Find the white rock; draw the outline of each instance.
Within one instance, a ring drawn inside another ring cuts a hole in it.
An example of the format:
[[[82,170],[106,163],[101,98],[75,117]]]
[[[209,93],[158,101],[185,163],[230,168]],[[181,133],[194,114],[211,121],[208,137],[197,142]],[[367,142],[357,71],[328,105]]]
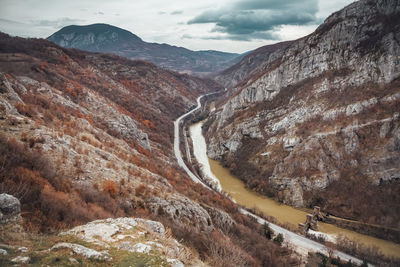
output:
[[[287,149],[293,149],[293,148],[296,144],[300,142],[300,138],[296,137],[285,137],[283,138],[284,148]]]
[[[72,264],[79,264],[79,262],[74,258],[70,257],[69,260]]]
[[[55,245],[49,250],[68,249],[70,249],[75,253],[82,256],[87,258],[91,258],[101,260],[110,260],[112,259],[107,251],[102,251],[100,252],[83,246],[78,244],[68,243],[59,243]]]
[[[0,255],[7,255],[8,254],[6,250],[2,249],[0,249]]]
[[[154,248],[161,248],[163,247],[160,243],[152,241],[149,241],[144,244],[149,245]]]
[[[318,231],[314,231],[310,229],[307,232],[312,235],[317,236],[315,237],[320,237],[324,238],[324,240],[329,242],[336,243],[337,238],[336,235],[323,233]]]
[[[152,247],[152,246],[146,244],[140,243],[136,243],[138,244],[133,245],[129,251],[143,253],[149,253],[151,251]]]
[[[19,246],[18,251],[24,253],[28,252],[28,249],[25,247],[20,247]]]
[[[138,224],[135,218],[118,218],[114,219],[110,218],[109,219],[93,221],[85,225],[78,226],[68,231],[61,233],[61,235],[75,235],[80,238],[89,242],[94,242],[103,245],[107,245],[103,242],[113,242],[116,240],[112,237],[118,233],[125,229],[131,229]]]
[[[159,222],[155,221],[148,220],[140,218],[138,218],[137,217],[136,222],[144,224],[146,227],[147,228],[151,230],[156,233],[163,234],[161,235],[165,234],[165,228],[163,224]]]
[[[180,261],[176,259],[167,259],[167,262],[171,264],[172,267],[184,267],[184,264]]]
[[[26,256],[19,256],[17,257],[12,259],[11,262],[19,264],[28,264],[30,260],[30,257]]]

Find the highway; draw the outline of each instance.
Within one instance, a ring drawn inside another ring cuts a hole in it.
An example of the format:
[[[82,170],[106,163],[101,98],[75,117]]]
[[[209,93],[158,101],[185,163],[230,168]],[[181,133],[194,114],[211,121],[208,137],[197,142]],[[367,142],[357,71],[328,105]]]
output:
[[[281,233],[284,237],[285,242],[290,246],[296,251],[302,255],[307,255],[308,252],[319,252],[323,254],[327,255],[331,249],[322,244],[309,239],[296,233],[290,231],[277,225],[267,221],[264,219],[246,210],[241,208],[240,211],[244,214],[252,216],[257,219],[260,224],[268,223],[271,229],[277,234]],[[201,108],[201,99],[206,96],[211,95],[217,93],[210,93],[197,97],[197,107],[184,114],[177,119],[174,123],[174,152],[178,162],[179,166],[181,166],[192,180],[196,182],[201,184],[211,190],[213,190],[204,183],[192,172],[188,168],[182,158],[180,148],[180,124],[183,119]],[[350,255],[336,250],[333,251],[333,257],[338,257],[343,260],[347,261],[351,261],[353,263],[361,265],[363,261]],[[374,266],[369,264],[368,266]]]

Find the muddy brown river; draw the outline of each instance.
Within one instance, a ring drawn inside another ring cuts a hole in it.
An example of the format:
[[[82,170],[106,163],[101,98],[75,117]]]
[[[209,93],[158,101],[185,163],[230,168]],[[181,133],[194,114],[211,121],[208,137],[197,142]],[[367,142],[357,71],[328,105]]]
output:
[[[297,227],[298,223],[304,223],[306,218],[307,210],[301,210],[285,205],[267,197],[261,195],[253,191],[248,190],[245,186],[243,182],[233,175],[217,161],[209,159],[209,162],[212,173],[217,177],[221,184],[223,191],[227,193],[239,204],[248,208],[255,208],[267,216],[271,216],[281,223],[285,224],[289,224],[293,227]],[[336,235],[343,235],[348,238],[359,242],[369,246],[376,246],[384,255],[400,258],[400,245],[392,242],[357,233],[356,232],[340,228],[330,224],[319,223],[319,230],[324,233]],[[203,121],[198,124],[203,124]],[[191,128],[196,125],[197,124],[191,126]]]

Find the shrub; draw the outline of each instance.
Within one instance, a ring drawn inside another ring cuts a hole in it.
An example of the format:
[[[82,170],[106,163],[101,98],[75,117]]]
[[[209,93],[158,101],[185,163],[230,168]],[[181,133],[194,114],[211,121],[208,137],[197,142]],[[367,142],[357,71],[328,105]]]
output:
[[[135,195],[138,196],[144,196],[146,191],[147,191],[147,186],[144,184],[142,183],[136,187],[135,191]]]
[[[64,178],[56,177],[52,167],[48,163],[47,159],[38,152],[34,150],[32,151],[14,139],[0,134],[0,193],[7,193],[15,196],[20,199],[22,212],[24,218],[25,228],[32,231],[42,231],[46,232],[72,226],[96,219],[117,216],[123,216],[124,212],[119,208],[117,202],[109,195],[117,192],[112,187],[106,192],[101,192],[92,187],[83,187],[75,188]]]
[[[108,193],[111,197],[115,198],[117,194],[117,192],[116,183],[114,181],[110,180],[107,180],[103,182],[103,191]]]
[[[272,240],[279,245],[280,246],[281,246],[284,240],[283,235],[280,233]]]
[[[270,225],[265,222],[263,226],[264,230],[265,237],[269,240],[271,240],[273,235],[274,235],[274,234],[273,230],[268,226]]]

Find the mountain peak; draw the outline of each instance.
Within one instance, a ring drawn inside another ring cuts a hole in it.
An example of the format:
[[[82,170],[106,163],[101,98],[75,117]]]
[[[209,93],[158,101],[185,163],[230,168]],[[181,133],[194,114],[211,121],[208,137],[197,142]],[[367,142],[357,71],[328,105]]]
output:
[[[100,51],[111,51],[116,43],[138,43],[143,42],[138,36],[128,31],[108,24],[100,23],[88,25],[72,25],[64,27],[47,38],[49,40],[68,48],[76,48],[84,50],[99,52]]]
[[[164,68],[186,73],[195,73],[201,76],[205,76],[222,70],[237,62],[240,59],[238,54],[215,51],[193,51],[182,47],[172,46],[168,44],[149,43],[142,41],[139,37],[128,31],[108,24],[99,23],[90,25],[82,26],[71,25],[63,28],[50,36],[47,39],[63,47],[70,48],[75,48],[88,51],[97,52],[111,53],[131,59],[139,59],[149,61]]]

